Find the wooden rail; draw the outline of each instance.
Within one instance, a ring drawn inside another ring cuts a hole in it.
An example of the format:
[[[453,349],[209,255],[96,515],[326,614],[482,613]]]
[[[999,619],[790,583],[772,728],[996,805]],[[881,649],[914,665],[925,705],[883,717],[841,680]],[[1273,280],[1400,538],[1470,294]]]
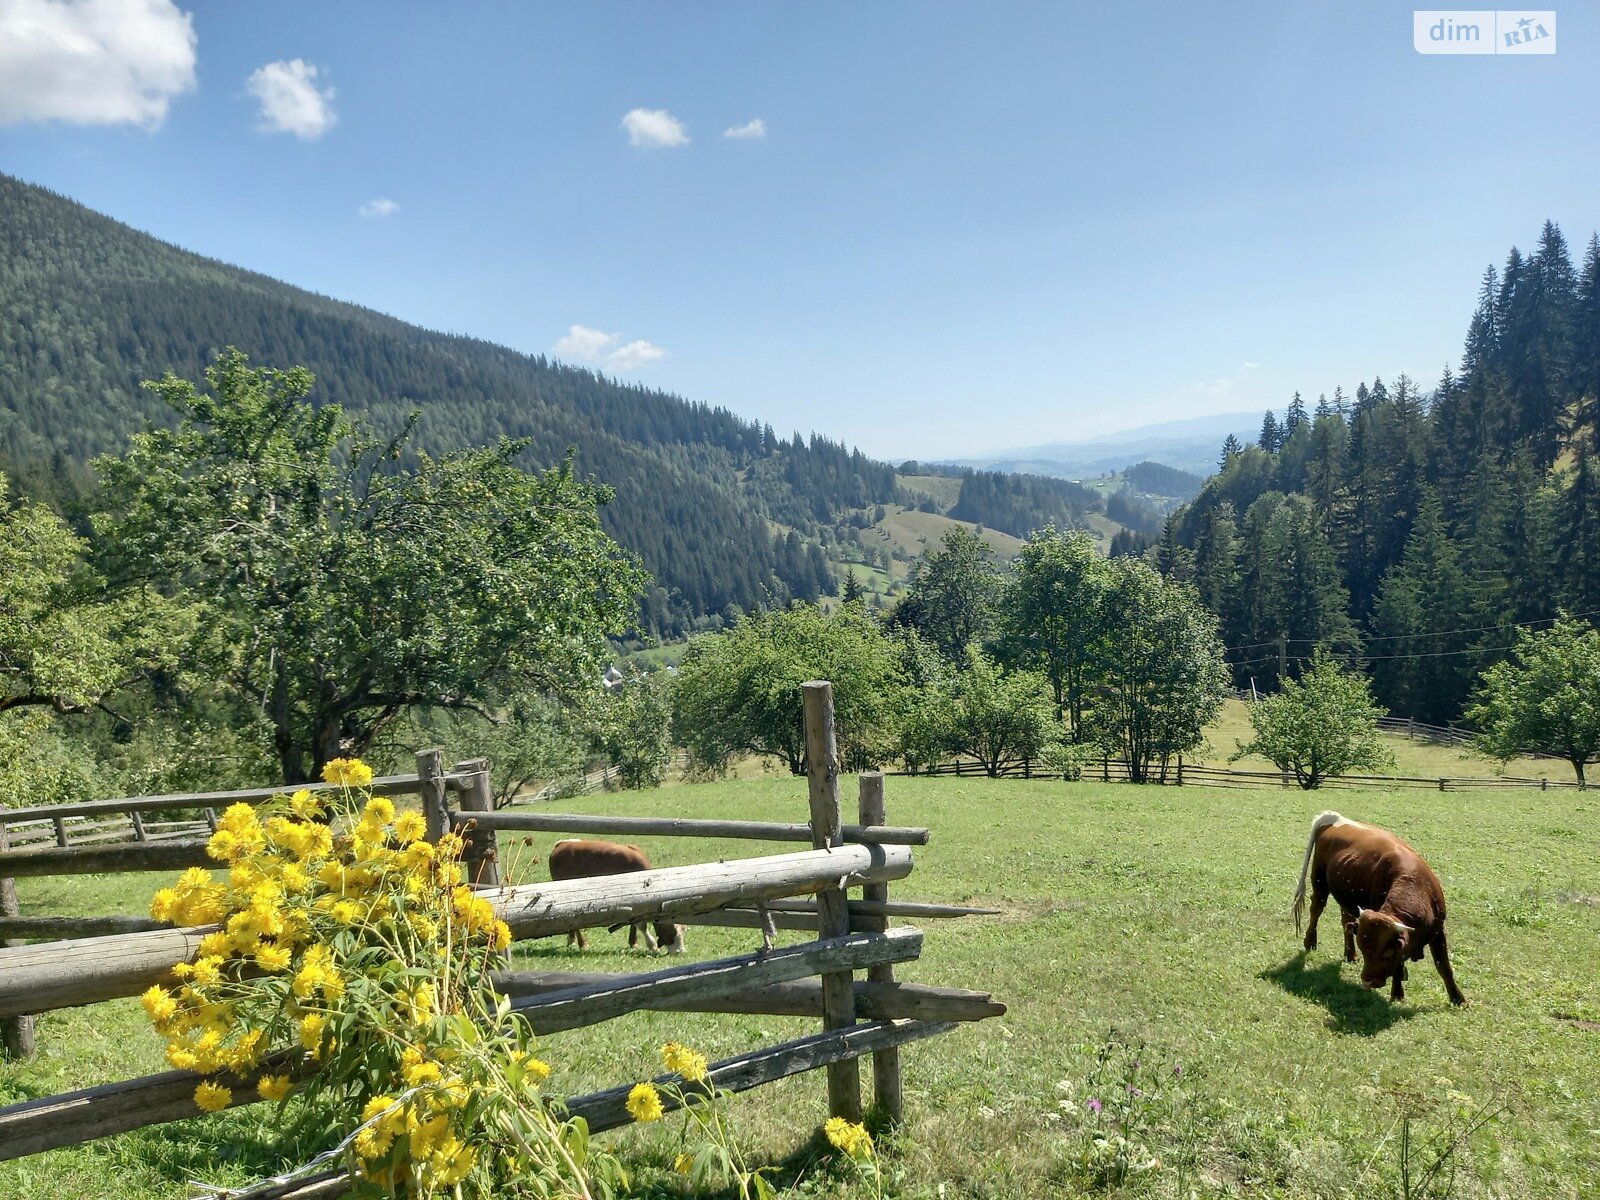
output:
[[[483,892],[519,939],[644,920],[688,917],[727,905],[749,905],[828,887],[903,878],[913,866],[908,848],[858,845],[837,848],[491,890]],[[36,1013],[138,994],[154,983],[168,982],[172,967],[195,956],[199,939],[213,927],[163,930],[0,949],[0,1017]]]
[[[459,811],[451,814],[452,823],[499,831],[521,831],[604,834],[627,836],[667,836],[811,843],[813,838],[810,824],[735,820],[615,816],[587,814],[511,812],[502,810],[488,813]],[[855,825],[841,826],[842,842],[916,846],[928,844],[930,832],[927,828]]]
[[[1501,788],[1578,789],[1576,781],[1514,776],[1469,777],[1438,776],[1340,775],[1325,777],[1319,786],[1326,788],[1407,787],[1443,791]],[[1212,767],[1174,760],[1163,773],[1154,767],[1146,783],[1161,785],[1197,785],[1231,787],[1299,787],[1293,772]],[[992,776],[986,763],[960,759],[912,771],[889,772],[898,778],[910,776],[1060,780],[1066,777],[1032,760],[1006,760],[998,764]],[[1104,758],[1086,763],[1077,777],[1083,781],[1132,783],[1130,768],[1120,759]]]

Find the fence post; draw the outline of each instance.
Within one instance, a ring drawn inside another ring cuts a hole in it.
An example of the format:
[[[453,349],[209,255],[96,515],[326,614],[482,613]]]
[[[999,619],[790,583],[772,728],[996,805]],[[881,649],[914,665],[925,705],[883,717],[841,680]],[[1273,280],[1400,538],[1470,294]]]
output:
[[[36,1051],[35,1018],[29,1014],[0,1020],[0,1036],[6,1056],[14,1060],[31,1059]],[[0,878],[0,916],[9,917],[21,916],[14,878]],[[9,847],[9,835],[4,825],[0,823],[0,851]],[[22,945],[20,941],[0,940],[0,946]]]
[[[466,842],[462,858],[467,880],[471,884],[487,887],[497,887],[501,884],[496,834],[494,830],[473,828],[464,831]],[[488,758],[476,758],[456,764],[455,771],[470,775],[461,793],[459,807],[464,812],[489,812],[494,808]]]
[[[874,1053],[873,1058],[874,1105],[883,1117],[892,1123],[898,1123],[904,1114],[899,1047],[891,1047]],[[873,826],[887,824],[883,772],[862,772],[859,777],[859,795],[858,818],[862,826]],[[892,983],[894,979],[893,965],[882,964],[868,968],[867,977],[870,982]],[[890,923],[887,917],[861,917],[853,923],[864,931],[886,931]],[[864,884],[863,899],[869,901],[888,901],[887,883]]]
[[[837,752],[831,684],[825,681],[810,681],[802,684],[812,842],[815,849],[832,848],[842,845],[842,819],[839,805]],[[857,1123],[861,1120],[859,1065],[854,1058],[827,1066],[829,1114]],[[851,1027],[856,1022],[852,972],[843,971],[822,974],[824,1029]],[[843,937],[850,931],[846,892],[840,886],[818,890],[818,938]]]
[[[1177,757],[1176,785],[1180,787],[1184,785],[1184,765],[1181,753]]]
[[[437,843],[448,829],[446,813],[447,805],[447,789],[443,779],[442,750],[435,748],[419,751],[416,755],[416,772],[419,778],[419,794],[426,823],[426,839],[431,843]]]

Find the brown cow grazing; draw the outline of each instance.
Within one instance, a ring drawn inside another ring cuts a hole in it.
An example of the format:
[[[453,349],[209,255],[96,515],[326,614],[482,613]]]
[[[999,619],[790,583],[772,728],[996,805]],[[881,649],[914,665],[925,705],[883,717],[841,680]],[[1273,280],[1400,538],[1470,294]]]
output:
[[[1407,958],[1419,962],[1428,948],[1452,1003],[1459,1005],[1466,1001],[1455,980],[1448,956],[1445,928],[1446,905],[1440,880],[1420,855],[1396,835],[1379,828],[1346,819],[1336,812],[1325,812],[1314,819],[1292,911],[1299,931],[1309,875],[1312,886],[1312,905],[1304,945],[1308,952],[1317,946],[1317,923],[1330,895],[1339,903],[1344,920],[1346,961],[1355,962],[1358,945],[1362,956],[1362,986],[1375,990],[1392,977],[1391,1000],[1402,1000]]]
[[[562,880],[651,870],[651,864],[640,847],[601,840],[568,839],[556,842],[547,860],[552,880]],[[673,922],[658,919],[654,923],[654,937],[645,921],[632,922],[628,946],[635,947],[642,932],[648,950],[655,952],[659,946],[671,953],[681,953],[686,949],[682,928]],[[587,940],[582,930],[568,933],[568,946],[575,942],[580,950],[587,949]]]

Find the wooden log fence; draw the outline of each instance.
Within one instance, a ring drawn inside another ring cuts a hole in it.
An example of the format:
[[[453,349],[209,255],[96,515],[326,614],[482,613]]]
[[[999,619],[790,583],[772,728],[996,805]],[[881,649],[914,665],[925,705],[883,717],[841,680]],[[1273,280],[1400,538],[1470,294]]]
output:
[[[902,1117],[900,1046],[1006,1012],[988,993],[896,981],[893,966],[919,957],[925,936],[917,926],[890,926],[890,918],[943,919],[993,914],[993,909],[889,899],[887,884],[912,872],[912,847],[928,844],[929,830],[886,824],[882,774],[862,776],[856,825],[842,821],[829,684],[805,684],[809,821],[798,823],[494,811],[487,760],[471,760],[446,771],[441,751],[419,753],[416,773],[374,780],[378,795],[417,795],[432,838],[454,827],[464,834],[469,876],[519,940],[650,919],[815,933],[814,939],[709,961],[629,974],[497,970],[493,984],[537,1034],[549,1036],[642,1010],[819,1018],[822,1031],[711,1064],[711,1082],[730,1093],[810,1070],[827,1070],[829,1114],[861,1120],[860,1058],[872,1059],[874,1104],[892,1122]],[[173,967],[193,958],[208,927],[173,929],[142,916],[23,916],[14,901],[0,907],[0,1017],[9,1032],[38,1013],[130,996],[171,979]],[[0,813],[0,901],[15,894],[15,879],[103,871],[168,871],[206,862],[203,842],[222,806],[263,802],[292,788],[267,788],[86,802]],[[501,883],[498,834],[529,832],[664,836],[803,843],[797,851],[612,876],[505,886]],[[0,1159],[15,1158],[194,1115],[193,1091],[201,1076],[174,1071],[0,1107]],[[351,1183],[340,1169],[268,1182],[236,1194],[256,1200],[343,1196]],[[566,1106],[596,1133],[628,1123],[625,1086],[569,1098]],[[315,1065],[286,1051],[278,1068],[301,1076]],[[255,1100],[250,1081],[236,1080],[235,1103]],[[20,828],[22,844],[4,840]]]
[[[1325,777],[1320,785],[1324,789],[1389,787],[1452,791],[1505,788],[1574,789],[1580,787],[1574,780],[1554,780],[1542,777],[1500,776],[1474,777],[1433,776],[1342,775]],[[1201,765],[1174,759],[1163,773],[1155,768],[1144,782],[1153,785],[1257,788],[1268,787],[1294,788],[1299,786],[1293,774],[1274,770],[1255,770]],[[1028,759],[1006,760],[991,767],[986,763],[959,759],[910,771],[889,772],[893,777],[936,777],[1062,780],[1064,776]],[[1125,761],[1108,757],[1086,763],[1076,778],[1086,781],[1125,783],[1135,782]]]

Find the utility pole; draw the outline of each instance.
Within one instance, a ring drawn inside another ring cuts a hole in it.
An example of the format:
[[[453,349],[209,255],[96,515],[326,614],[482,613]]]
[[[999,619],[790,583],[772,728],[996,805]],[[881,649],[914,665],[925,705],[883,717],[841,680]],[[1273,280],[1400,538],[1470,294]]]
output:
[[[1280,634],[1277,640],[1278,648],[1278,674],[1280,689],[1286,676],[1287,666],[1287,638],[1285,634]]]

